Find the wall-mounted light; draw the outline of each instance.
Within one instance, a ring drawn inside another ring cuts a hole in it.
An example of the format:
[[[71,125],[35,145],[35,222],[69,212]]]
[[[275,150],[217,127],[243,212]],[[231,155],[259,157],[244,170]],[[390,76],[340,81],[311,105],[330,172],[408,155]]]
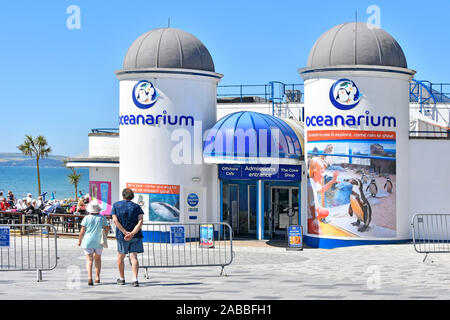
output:
[[[198,177],[193,177],[192,180],[194,182],[199,182],[202,180]]]

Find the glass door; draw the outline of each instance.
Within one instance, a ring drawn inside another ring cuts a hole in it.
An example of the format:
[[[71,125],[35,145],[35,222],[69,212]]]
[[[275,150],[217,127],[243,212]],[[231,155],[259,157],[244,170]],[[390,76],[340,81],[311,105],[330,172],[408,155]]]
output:
[[[285,235],[287,227],[291,224],[298,224],[298,195],[299,189],[295,187],[272,187],[271,200],[271,207],[273,214],[271,218],[272,222],[272,236],[281,235]]]
[[[248,185],[248,233],[251,234],[256,234],[256,233],[257,225],[256,227],[257,219],[257,207],[256,186],[254,185]]]
[[[234,233],[239,233],[239,185],[235,184],[223,184],[222,190],[223,194],[222,208],[223,218],[223,222],[228,223],[231,227]]]

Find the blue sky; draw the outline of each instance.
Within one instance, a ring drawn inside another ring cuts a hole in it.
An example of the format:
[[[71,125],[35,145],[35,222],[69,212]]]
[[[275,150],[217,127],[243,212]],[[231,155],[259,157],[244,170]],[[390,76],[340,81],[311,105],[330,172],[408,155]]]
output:
[[[0,108],[2,112],[0,152],[18,152],[16,146],[22,143],[25,134],[44,135],[53,149],[53,154],[72,156],[87,151],[89,129],[118,127],[118,82],[113,71],[120,69],[127,49],[138,36],[153,28],[166,27],[170,16],[171,26],[192,33],[206,45],[212,55],[217,72],[225,74],[220,84],[264,84],[275,80],[287,83],[303,83],[297,69],[305,66],[308,54],[316,39],[327,30],[343,22],[353,21],[357,10],[359,21],[367,21],[370,15],[366,13],[368,6],[377,5],[381,11],[381,27],[394,36],[403,48],[410,68],[417,70],[416,78],[450,83],[450,65],[447,58],[450,47],[450,0],[408,1],[399,0],[317,1],[264,1],[220,1],[208,0],[176,1],[134,1],[77,0],[39,1],[24,0],[19,2],[2,1],[0,5],[0,38],[3,44],[0,54]],[[65,26],[70,14],[65,12],[70,5],[78,5],[81,11],[81,28],[72,30]]]

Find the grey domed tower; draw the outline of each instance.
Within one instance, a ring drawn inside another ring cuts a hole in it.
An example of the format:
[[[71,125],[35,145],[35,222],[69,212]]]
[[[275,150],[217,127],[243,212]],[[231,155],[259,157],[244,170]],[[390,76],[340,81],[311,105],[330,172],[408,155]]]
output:
[[[192,35],[182,30],[171,28],[160,28],[145,33],[136,39],[127,51],[121,70],[116,71],[116,75],[120,81],[120,113],[119,117],[120,141],[120,190],[128,186],[135,191],[135,199],[141,198],[145,221],[154,222],[199,222],[216,220],[217,210],[217,174],[212,166],[202,163],[202,136],[204,131],[212,127],[216,121],[216,89],[222,75],[215,72],[213,60],[208,50],[202,42]],[[185,198],[189,195],[197,200],[196,208],[189,207]]]
[[[306,210],[308,214],[303,223],[308,226],[306,241],[315,246],[328,247],[366,243],[370,241],[390,242],[409,239],[408,221],[409,217],[408,196],[409,82],[416,72],[407,68],[407,62],[403,51],[398,43],[389,33],[372,25],[352,22],[335,26],[323,34],[315,43],[310,52],[306,68],[298,69],[305,82],[305,117],[306,143],[309,161],[309,200]],[[361,181],[362,174],[371,176],[378,187],[378,193],[372,195],[368,190],[369,186]],[[387,175],[396,180],[394,184],[395,190],[391,195],[383,190]],[[318,162],[326,151],[328,155],[323,166],[333,165],[321,176]],[[324,193],[317,189],[327,189],[325,182],[332,180],[333,175],[337,175],[337,184],[333,181],[331,190]],[[336,197],[337,191],[348,195],[341,198]],[[340,169],[335,174],[333,169]]]

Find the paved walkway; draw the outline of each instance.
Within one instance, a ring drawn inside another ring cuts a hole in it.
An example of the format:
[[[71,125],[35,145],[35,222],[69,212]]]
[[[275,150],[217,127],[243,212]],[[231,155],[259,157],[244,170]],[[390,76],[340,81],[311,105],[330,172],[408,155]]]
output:
[[[36,272],[0,272],[0,299],[134,299],[180,299],[184,300],[199,299],[235,300],[246,299],[442,299],[450,299],[450,254],[430,255],[426,262],[421,262],[424,256],[415,252],[412,244],[364,246],[341,248],[329,250],[323,249],[306,249],[302,251],[287,251],[278,243],[251,241],[237,241],[233,243],[235,258],[232,264],[225,268],[227,275],[220,277],[220,267],[179,268],[165,269],[150,269],[150,279],[144,279],[144,271],[140,273],[140,288],[134,288],[129,284],[120,287],[114,283],[118,275],[116,264],[116,241],[110,241],[110,248],[103,251],[102,283],[93,287],[87,286],[87,275],[85,269],[85,258],[80,248],[76,247],[76,239],[61,238],[57,240],[60,259],[55,270],[43,273],[43,282],[36,282]],[[130,265],[126,264],[126,281],[132,280]]]

